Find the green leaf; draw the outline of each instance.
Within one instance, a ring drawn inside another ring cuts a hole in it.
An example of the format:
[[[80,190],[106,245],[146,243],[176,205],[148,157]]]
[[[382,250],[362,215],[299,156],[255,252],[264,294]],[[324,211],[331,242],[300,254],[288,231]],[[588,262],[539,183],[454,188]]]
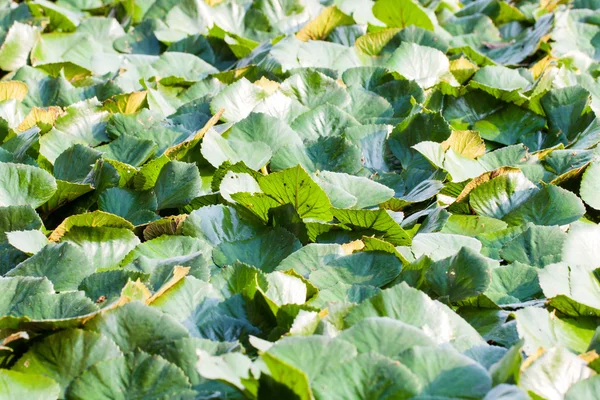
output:
[[[521,373],[520,386],[529,392],[542,398],[563,398],[571,385],[589,378],[594,375],[594,371],[587,367],[585,361],[561,347],[550,349],[537,359]]]
[[[408,121],[408,125],[404,127],[404,123],[399,125],[392,131],[388,144],[390,149],[394,155],[400,162],[403,168],[408,169],[409,167],[426,169],[430,168],[429,163],[419,152],[412,147],[424,141],[428,141],[441,142],[449,137],[451,133],[451,128],[440,113],[419,113]]]
[[[575,265],[571,266],[565,263],[558,263],[546,266],[543,270],[539,271],[540,284],[544,292],[544,295],[549,299],[550,305],[566,315],[574,317],[583,316],[600,316],[600,283],[596,277],[593,269],[588,267]]]
[[[585,128],[584,123],[590,121],[581,115],[589,101],[590,95],[588,91],[579,86],[571,86],[573,87],[559,88],[550,90],[541,100],[541,104],[548,119],[548,124],[551,132],[557,135],[564,135],[568,140],[572,140],[576,135]]]
[[[582,398],[592,398],[598,395],[600,388],[599,389],[600,382],[600,378],[596,376],[591,377],[573,384],[565,394],[565,400],[572,400]]]
[[[349,398],[356,396],[363,398],[408,398],[418,393],[420,385],[411,370],[404,365],[377,354],[368,354],[360,354],[356,357],[347,361],[337,368],[331,368],[314,382],[314,392],[321,398]],[[337,385],[332,389],[327,386],[332,382],[340,382],[348,379],[349,385]]]
[[[94,228],[90,227],[74,226],[62,237],[61,241],[65,242],[69,242],[78,247],[86,254],[94,270],[105,268],[112,268],[117,266],[120,262],[140,241],[131,230],[117,228],[105,227],[98,227]]]
[[[121,297],[122,290],[129,281],[136,282],[138,279],[145,280],[148,276],[139,272],[123,270],[109,270],[111,271],[97,272],[92,274],[83,279],[78,289],[84,292],[87,297],[101,306],[111,305]]]
[[[436,233],[423,233],[415,236],[412,243],[412,252],[416,259],[424,255],[430,258],[434,261],[438,261],[457,254],[463,248],[468,248],[478,253],[481,249],[481,242],[477,239],[460,235]]]
[[[225,109],[222,119],[227,122],[237,122],[248,116],[254,107],[267,96],[266,92],[258,86],[251,83],[245,78],[242,78],[229,86],[218,94],[211,102],[211,111],[214,113],[221,109]]]
[[[588,167],[583,175],[581,182],[580,191],[580,195],[583,201],[588,205],[596,210],[600,210],[600,203],[597,195],[600,191],[600,162],[594,162]]]
[[[554,185],[548,185],[541,189],[525,202],[509,212],[502,219],[511,225],[518,225],[530,222],[539,225],[565,225],[575,221],[582,217],[586,211],[582,201],[576,195],[571,192]]]
[[[203,207],[190,213],[183,223],[182,232],[184,235],[197,237],[206,240],[212,244],[217,245],[223,242],[229,242],[248,239],[255,236],[262,231],[261,226],[246,216],[239,212],[234,208],[221,205]]]
[[[309,278],[310,282],[321,289],[329,288],[341,282],[348,284],[365,285],[377,287],[382,287],[389,283],[400,274],[402,263],[395,255],[376,251],[374,252],[363,252],[351,254],[337,259],[328,261],[325,265],[313,265]]]
[[[307,107],[307,111],[314,109],[319,106],[327,104],[341,108],[347,106],[351,99],[344,88],[340,83],[321,72],[309,70],[305,72],[295,74],[285,80],[281,85],[279,89],[283,94],[298,101],[301,104]]]
[[[176,84],[190,84],[194,82],[200,81],[209,75],[218,72],[218,70],[203,60],[191,54],[175,52],[165,52],[160,57],[152,66],[160,77],[160,84],[170,86]]]
[[[315,183],[301,166],[294,167],[280,172],[270,174],[266,176],[259,181],[259,185],[263,192],[274,199],[281,204],[292,204],[301,218],[308,218],[326,221],[331,220],[331,204],[325,192]]]
[[[7,232],[6,235],[9,244],[17,249],[29,254],[34,254],[40,251],[48,242],[47,238],[40,230],[26,230],[20,231]]]
[[[346,174],[324,171],[315,176],[316,181],[332,201],[332,205],[337,208],[352,208],[361,209],[375,206],[388,200],[394,196],[394,191],[385,186],[363,177],[358,177]]]
[[[116,343],[125,354],[138,349],[142,350],[155,351],[164,343],[188,336],[188,331],[171,316],[165,314],[154,308],[145,305],[137,301],[135,301],[106,311],[96,316],[84,325],[86,330],[96,332]]]
[[[538,278],[538,269],[517,262],[505,266],[496,267],[492,269],[492,282],[484,295],[498,305],[507,304],[513,304],[528,301],[538,297],[541,290]]]
[[[473,189],[469,196],[469,201],[470,205],[478,214],[493,218],[502,219],[511,211],[527,201],[538,191],[535,185],[528,180],[521,172],[508,172],[481,184]]]
[[[469,84],[470,86],[481,90],[490,94],[495,97],[508,102],[513,102],[518,105],[522,104],[526,99],[521,95],[521,91],[525,90],[530,85],[529,81],[519,74],[519,71],[500,66],[487,66],[478,70],[473,77]]]
[[[425,89],[429,88],[437,84],[444,75],[449,74],[449,70],[450,66],[449,61],[445,54],[438,50],[430,47],[421,46],[417,44],[404,42],[392,55],[387,65],[390,69],[398,73],[407,79],[413,80]],[[412,0],[402,0],[403,3],[412,4]]]
[[[107,189],[99,196],[98,203],[98,209],[102,211],[123,217],[134,225],[141,225],[155,220],[159,218],[156,212],[158,205],[156,197],[153,192],[140,192],[125,188],[116,187]]]
[[[292,396],[301,400],[311,400],[313,397],[307,377],[303,372],[282,361],[268,353],[264,353],[261,357],[269,369],[269,374],[261,374],[259,385],[258,395],[262,397],[267,397]]]
[[[45,277],[53,283],[55,290],[60,291],[76,290],[83,279],[87,276],[94,272],[94,267],[80,248],[68,242],[64,242],[57,244],[49,244],[44,247],[36,254],[18,265],[6,274],[6,276],[18,276]]]
[[[181,236],[162,235],[140,244],[133,249],[122,262],[126,269],[142,272],[151,275],[150,282],[155,291],[165,282],[166,278],[176,266],[190,267],[189,274],[207,282],[210,276],[209,267],[212,263],[210,259],[211,246],[202,240],[196,238]]]
[[[109,144],[97,147],[97,150],[103,152],[105,158],[114,160],[134,166],[139,166],[145,163],[157,151],[158,145],[151,140],[146,140],[140,139],[127,135],[122,135],[110,143]]]
[[[19,373],[21,372],[3,369],[0,373],[0,390],[6,398],[35,398],[41,400],[53,400],[59,397],[60,391],[59,385],[54,381],[42,375]]]
[[[591,340],[595,329],[595,324],[593,320],[585,319],[572,319],[568,318],[560,319],[551,314],[544,309],[538,308],[528,307],[519,310],[515,313],[516,317],[519,336],[525,340],[524,345],[524,351],[528,354],[534,354],[541,347],[549,349],[555,346],[562,346],[574,352],[585,352]]]
[[[561,250],[566,240],[567,236],[560,228],[554,227],[536,226],[528,223],[527,228],[520,234],[503,246],[500,252],[500,256],[505,260],[509,262],[518,262],[541,268],[545,266],[562,260]]]
[[[26,65],[29,54],[39,36],[39,30],[35,27],[19,22],[15,22],[7,32],[0,50],[0,69],[7,71],[14,71]]]
[[[434,30],[434,25],[437,21],[432,20],[430,16],[420,4],[411,0],[379,0],[373,7],[373,14],[376,18],[385,23],[388,27],[395,28],[404,28],[413,25],[432,31]]]
[[[68,388],[67,397],[75,399],[99,399],[107,397],[118,399],[125,399],[135,397],[143,398],[160,397],[188,397],[193,394],[189,381],[182,370],[158,356],[152,356],[142,351],[137,350],[124,356],[101,362],[94,365],[77,378]]]
[[[268,350],[269,354],[297,368],[305,373],[314,389],[314,382],[318,380],[326,371],[341,367],[345,361],[349,361],[357,355],[356,348],[351,344],[342,340],[336,340],[323,336],[310,336],[306,337],[288,337],[280,340]]]
[[[54,177],[47,172],[37,167],[22,164],[0,163],[0,206],[10,206],[29,205],[35,208],[43,204],[50,199],[57,189],[57,185]]]
[[[325,7],[316,18],[311,21],[296,33],[296,37],[302,41],[315,40],[324,40],[336,27],[355,24],[353,18],[345,14],[335,6]]]
[[[177,161],[168,161],[162,168],[156,181],[155,192],[159,210],[169,208],[183,207],[189,203],[195,198],[202,194],[202,181],[198,169],[194,164]]]
[[[346,341],[356,346],[358,353],[377,353],[395,360],[400,360],[404,352],[416,346],[428,346],[435,347],[437,343],[416,327],[395,319],[384,317],[371,317],[366,318],[349,328],[341,332],[337,339]]]
[[[248,319],[245,302],[239,294],[223,300],[220,294],[209,283],[198,280],[192,277],[185,277],[161,296],[151,303],[152,307],[165,313],[160,315],[169,315],[169,319],[178,321],[177,326],[183,325],[192,337],[204,338],[219,341],[234,341],[251,334],[255,335],[261,333]]]
[[[410,245],[411,239],[407,232],[394,220],[386,210],[345,210],[333,209],[333,215],[339,222],[346,226],[351,227],[361,232],[366,236],[373,234],[387,241],[396,246]]]
[[[400,361],[416,376],[421,387],[420,396],[447,396],[473,398],[481,397],[490,390],[492,381],[488,372],[480,365],[452,348],[440,348],[415,346],[400,357]]]
[[[240,261],[258,268],[266,272],[273,271],[280,262],[292,253],[300,248],[301,244],[295,236],[282,228],[278,228],[251,239],[222,243],[216,247],[213,253],[213,261],[220,267],[232,265],[236,261]]]
[[[419,329],[436,343],[452,343],[458,350],[465,350],[485,343],[478,333],[465,321],[446,306],[430,298],[419,290],[411,288],[405,283],[401,283],[374,296],[364,301],[351,311],[345,319],[345,324],[351,327],[367,317],[389,317],[411,325]],[[430,313],[425,310],[435,309],[435,313]]]
[[[492,270],[487,259],[467,247],[462,247],[458,253],[450,258],[439,261],[433,264],[426,273],[426,281],[441,298],[446,298],[452,303],[479,295],[487,290],[492,280]]]
[[[81,375],[85,370],[98,362],[121,356],[121,352],[114,342],[107,338],[96,333],[83,331],[78,330],[65,330],[47,337],[33,345],[18,361],[13,368],[13,370],[31,374],[38,374],[52,379],[61,385],[61,398],[65,392],[74,379]]]
[[[562,249],[563,261],[571,265],[577,265],[586,266],[590,268],[597,268],[596,261],[599,248],[595,244],[600,236],[600,227],[592,224],[581,224],[575,223],[570,229],[565,243]]]
[[[39,17],[43,15],[50,19],[50,31],[67,32],[74,31],[78,26],[83,15],[80,13],[60,6],[46,0],[37,0],[28,4],[34,16]]]

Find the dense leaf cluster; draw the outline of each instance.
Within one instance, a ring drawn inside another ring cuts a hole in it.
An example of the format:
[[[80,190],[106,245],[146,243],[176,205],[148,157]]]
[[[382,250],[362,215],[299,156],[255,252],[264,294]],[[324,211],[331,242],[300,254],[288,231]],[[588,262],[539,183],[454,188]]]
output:
[[[72,0],[15,2],[0,0],[0,265],[0,399],[410,399],[600,399],[600,225],[600,26],[599,0],[475,0]]]

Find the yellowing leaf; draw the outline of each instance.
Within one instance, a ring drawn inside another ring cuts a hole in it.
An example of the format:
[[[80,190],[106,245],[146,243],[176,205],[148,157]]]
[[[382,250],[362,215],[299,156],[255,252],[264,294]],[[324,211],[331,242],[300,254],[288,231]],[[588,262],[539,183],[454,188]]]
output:
[[[359,50],[368,55],[374,56],[378,55],[381,51],[392,39],[392,38],[402,30],[401,28],[391,28],[369,33],[360,37],[356,40],[355,45]]]
[[[345,14],[335,6],[331,6],[324,9],[316,18],[305,25],[301,30],[296,33],[296,37],[300,40],[304,41],[313,40],[324,40],[337,26],[350,25],[354,24],[353,18]]]
[[[363,241],[359,239],[342,245],[342,248],[345,254],[351,254],[355,251],[359,251],[365,247],[365,245]]]
[[[194,147],[215,124],[219,121],[221,117],[224,112],[224,109],[221,109],[211,117],[201,129],[197,131],[192,139],[188,141],[178,144],[167,149],[164,154],[170,159],[175,160],[179,160],[186,155],[189,150]]]
[[[450,147],[455,152],[467,158],[474,159],[485,154],[485,143],[477,131],[465,130],[463,131],[453,131],[450,137],[446,141],[442,142],[442,147],[447,151]]]
[[[257,68],[253,65],[246,66],[221,72],[213,74],[212,76],[217,79],[221,82],[225,84],[231,84],[235,82],[243,77],[255,68]]]
[[[175,266],[173,270],[172,277],[160,287],[158,291],[151,297],[146,300],[146,304],[150,304],[165,293],[168,290],[180,281],[186,276],[188,275],[191,267]]]
[[[28,92],[28,88],[26,84],[22,82],[18,81],[5,81],[0,83],[0,101],[15,99],[15,100],[22,101],[26,96]]]
[[[487,172],[471,180],[463,189],[459,195],[456,199],[456,202],[460,202],[468,196],[470,192],[480,185],[493,179],[499,176],[508,174],[509,173],[513,173],[520,172],[520,169],[511,167],[502,167],[493,171]]]
[[[278,82],[272,81],[263,76],[258,81],[254,82],[254,84],[264,89],[266,93],[270,94],[274,93],[278,89],[280,85]]]
[[[118,228],[133,229],[134,227],[130,222],[116,215],[101,211],[92,212],[81,214],[71,216],[65,219],[52,233],[49,237],[49,240],[56,242],[74,226],[87,227],[109,227]]]
[[[57,118],[65,114],[62,108],[57,106],[53,106],[46,108],[38,108],[36,107],[32,108],[25,118],[19,125],[17,129],[22,132],[31,128],[34,126],[39,126],[43,133],[49,131],[53,126]]]
[[[450,71],[457,81],[462,84],[472,77],[475,72],[479,69],[478,66],[462,56],[461,57],[450,62]]]
[[[187,217],[187,214],[169,216],[153,222],[151,223],[144,229],[143,234],[145,240],[150,240],[154,238],[158,237],[164,234],[171,235],[178,234],[181,228],[183,223]]]
[[[121,296],[117,303],[120,305],[133,301],[137,301],[148,302],[151,296],[151,293],[147,286],[141,282],[139,278],[135,282],[129,281],[121,291]]]
[[[147,91],[141,91],[139,92],[133,92],[125,94],[116,95],[109,99],[104,103],[104,109],[114,114],[116,113],[127,114],[133,114],[143,108],[147,103],[146,101]]]
[[[533,79],[538,79],[550,66],[554,64],[555,58],[550,55],[546,55],[548,56],[544,57],[534,64],[530,69],[533,75]]]

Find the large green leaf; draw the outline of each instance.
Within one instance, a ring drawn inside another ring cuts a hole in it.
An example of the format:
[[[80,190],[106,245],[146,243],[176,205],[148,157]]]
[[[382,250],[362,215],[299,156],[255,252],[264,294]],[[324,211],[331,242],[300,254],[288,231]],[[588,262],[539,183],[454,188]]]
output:
[[[596,277],[593,269],[582,265],[575,265],[571,266],[565,263],[558,263],[549,265],[539,272],[540,284],[544,292],[544,295],[549,299],[551,306],[565,314],[573,317],[582,316],[600,316],[600,283]]]
[[[79,330],[66,330],[47,337],[32,346],[19,360],[13,369],[21,372],[42,375],[52,379],[61,385],[61,398],[70,384],[88,368],[98,362],[121,356],[121,352],[114,342],[107,338],[96,333]]]
[[[51,198],[57,189],[57,185],[54,177],[42,169],[27,165],[7,163],[0,163],[0,206],[29,205],[35,208],[41,205]]]
[[[186,235],[204,239],[214,245],[218,245],[222,242],[228,242],[249,239],[262,231],[261,226],[251,219],[239,212],[234,208],[221,205],[203,207],[190,213],[184,222],[182,228],[182,233]]]
[[[193,394],[189,381],[182,370],[158,356],[153,356],[138,350],[127,355],[100,362],[94,365],[77,378],[68,388],[67,397],[75,399],[100,399],[108,397],[116,399],[139,398],[157,398],[168,396],[185,397]]]
[[[426,280],[428,284],[439,297],[453,303],[457,301],[476,296],[486,291],[490,284],[492,279],[492,270],[487,259],[467,247],[462,247],[457,254],[449,258],[441,260],[433,264],[426,273]]]
[[[525,340],[524,345],[524,351],[528,354],[534,354],[541,347],[547,349],[557,346],[562,346],[574,352],[584,352],[586,349],[594,333],[595,325],[594,321],[590,319],[560,319],[555,317],[547,311],[541,308],[527,307],[516,312],[517,328],[519,332],[519,336]]]
[[[6,274],[6,276],[18,276],[47,277],[53,284],[56,291],[76,290],[84,278],[94,272],[94,267],[85,254],[79,247],[68,242],[56,244],[48,244],[33,256],[18,265]]]
[[[385,0],[376,2],[373,8],[373,14],[376,18],[385,23],[388,27],[397,28],[404,28],[413,25],[430,30],[434,29],[435,18],[432,20],[428,12],[417,2],[410,0]]]
[[[229,86],[215,97],[211,103],[211,110],[215,113],[221,109],[225,109],[222,119],[229,122],[237,122],[248,116],[254,107],[262,100],[266,97],[265,91],[260,87],[249,82],[245,77],[235,83]]]
[[[573,224],[568,233],[567,238],[563,246],[562,251],[563,261],[571,265],[577,265],[586,266],[590,268],[597,268],[596,260],[598,256],[599,248],[595,245],[600,237],[600,226],[593,224]]]
[[[346,325],[353,326],[364,318],[380,316],[393,318],[418,328],[436,343],[451,343],[460,350],[465,350],[473,346],[481,345],[485,343],[476,331],[465,321],[446,306],[428,297],[423,293],[410,287],[403,282],[374,296],[360,304],[349,313],[345,320]],[[429,313],[425,310],[435,310],[435,313]]]
[[[189,274],[203,280],[208,281],[210,273],[208,267],[212,264],[210,257],[212,248],[207,243],[200,239],[190,237],[163,235],[137,245],[126,257],[122,262],[126,269],[151,275],[150,282],[153,288],[157,290],[167,279],[175,266],[190,267]]]
[[[216,340],[233,341],[249,334],[258,334],[260,331],[248,321],[248,318],[242,297],[238,295],[230,297],[226,300],[222,299],[221,295],[209,284],[187,276],[152,303],[152,307],[167,313],[172,318],[180,322],[187,330],[191,336]]]
[[[125,354],[137,349],[155,351],[167,342],[188,336],[188,331],[171,316],[165,314],[138,301],[135,301],[113,309],[108,310],[98,315],[85,324],[85,330],[97,332],[116,343]]]
[[[94,269],[110,268],[116,267],[123,258],[139,243],[139,239],[130,230],[118,228],[106,227],[96,227],[74,226],[62,237],[62,241],[69,242],[78,247],[87,255]]]
[[[194,164],[175,161],[170,161],[163,166],[156,180],[155,191],[156,197],[158,204],[158,209],[172,208],[181,207],[188,204],[193,199],[202,194],[202,182],[197,168]]]
[[[585,212],[585,207],[582,201],[576,195],[571,192],[554,185],[548,185],[541,189],[525,202],[512,210],[501,219],[512,225],[517,225],[529,222],[539,225],[564,225],[575,221],[583,216]]]
[[[0,373],[0,391],[5,398],[34,398],[42,400],[51,400],[58,398],[60,392],[60,388],[58,384],[45,376],[25,373],[3,369]]]
[[[580,191],[580,195],[583,201],[591,207],[597,210],[600,209],[600,204],[596,194],[600,192],[600,163],[594,162],[587,168],[583,176],[581,183]]]
[[[532,183],[520,172],[508,172],[483,183],[478,186],[470,193],[469,202],[472,208],[480,215],[494,218],[501,219],[512,210],[525,202],[533,196],[537,191],[536,186]]]
[[[281,204],[292,204],[298,213],[300,217],[328,221],[331,219],[331,204],[325,192],[315,183],[300,165],[277,173],[270,174],[260,180],[259,185],[263,192],[271,197]]]
[[[483,367],[454,349],[415,346],[400,356],[400,360],[417,378],[421,387],[420,396],[440,396],[467,397],[480,397],[491,388],[491,378],[488,373]]]
[[[359,353],[368,353],[372,352],[380,354],[393,359],[399,360],[403,353],[415,346],[428,346],[435,347],[436,345],[434,341],[419,329],[402,321],[385,317],[374,317],[370,318],[366,318],[350,328],[343,331],[337,338],[353,344],[357,349]]]
[[[449,62],[447,57],[440,51],[436,49],[405,42],[393,53],[387,65],[392,70],[397,72],[405,78],[416,82],[425,89],[432,87],[439,82],[441,77],[449,73]],[[413,4],[411,0],[404,0],[403,3]]]
[[[15,22],[10,28],[7,33],[3,43],[0,49],[0,68],[5,71],[14,71],[21,67],[26,65],[28,56],[34,45],[36,40],[39,36],[39,32],[37,28],[20,22]]]
[[[522,388],[542,398],[563,398],[571,385],[589,378],[594,375],[594,371],[588,367],[584,361],[560,346],[549,350],[536,360],[522,372],[519,383]]]
[[[360,209],[375,206],[388,200],[394,196],[393,190],[363,177],[357,177],[346,174],[324,171],[314,178],[331,200],[334,207],[339,208],[355,208]]]
[[[331,369],[318,378],[313,385],[315,393],[321,398],[329,399],[342,398],[349,398],[356,396],[363,398],[377,398],[381,399],[400,398],[408,398],[418,392],[419,384],[411,370],[404,365],[377,354],[365,353],[347,361],[338,368]],[[328,387],[330,382],[349,378],[350,385],[339,385],[332,390]]]
[[[333,209],[333,214],[336,219],[344,225],[352,228],[366,235],[370,235],[374,234],[391,243],[396,246],[409,245],[411,241],[410,237],[406,231],[394,220],[387,210],[347,210]]]
[[[284,229],[278,228],[251,239],[222,243],[213,250],[213,259],[216,265],[223,267],[230,265],[236,261],[240,261],[256,267],[266,272],[272,271],[285,258],[301,247],[300,243],[294,235]]]

